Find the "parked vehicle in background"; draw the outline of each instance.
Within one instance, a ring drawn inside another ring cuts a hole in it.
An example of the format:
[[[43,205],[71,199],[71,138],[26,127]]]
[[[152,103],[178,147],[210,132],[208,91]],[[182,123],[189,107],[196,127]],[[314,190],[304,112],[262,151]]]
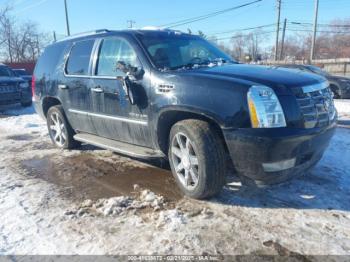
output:
[[[25,107],[32,105],[32,95],[31,88],[27,80],[17,76],[15,72],[13,72],[7,65],[0,64],[0,105],[6,105],[18,103]]]
[[[331,90],[334,94],[334,98],[337,98],[350,99],[350,78],[340,76],[332,75],[318,67],[313,65],[288,64],[284,65],[277,65],[281,67],[282,67],[295,69],[303,71],[320,75],[324,77],[329,81]]]
[[[225,163],[229,154],[238,174],[246,180],[260,184],[277,183],[304,173],[320,160],[335,130],[337,116],[328,82],[324,78],[314,74],[300,74],[292,70],[268,67],[238,64],[216,47],[201,37],[170,30],[134,30],[118,31],[100,30],[95,32],[68,38],[48,46],[38,61],[33,78],[33,98],[36,110],[47,122],[50,137],[56,146],[67,149],[77,147],[80,141],[139,158],[151,158],[160,157],[169,159],[172,172],[181,190],[188,196],[199,199],[211,197],[219,192],[225,183]]]
[[[18,77],[20,77],[26,80],[30,83],[31,83],[32,77],[33,76],[24,69],[12,69]]]

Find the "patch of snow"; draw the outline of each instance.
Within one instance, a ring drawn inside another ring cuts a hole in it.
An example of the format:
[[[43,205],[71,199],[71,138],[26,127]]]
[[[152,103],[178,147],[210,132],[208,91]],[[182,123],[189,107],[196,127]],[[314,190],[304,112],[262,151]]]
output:
[[[341,99],[336,99],[334,100],[335,106],[339,114],[349,114],[350,116],[350,99],[346,99],[340,100]]]
[[[62,187],[48,182],[32,174],[26,174],[19,163],[34,156],[47,157],[54,155],[63,162],[69,157],[80,152],[40,147],[49,142],[45,121],[28,109],[15,108],[2,112],[10,117],[0,118],[0,255],[75,254],[87,255],[174,254],[200,254],[226,255],[255,254],[340,255],[350,255],[350,129],[338,128],[328,148],[319,164],[306,175],[284,184],[263,188],[254,188],[243,185],[239,182],[230,183],[218,197],[205,201],[199,201],[183,198],[172,206],[167,206],[162,197],[149,190],[141,190],[139,186],[134,186],[136,193],[134,197],[120,196],[95,201],[87,199],[80,204],[61,195]],[[30,140],[14,140],[7,137],[16,135],[29,134]],[[336,101],[336,105],[340,112],[348,112],[348,109]],[[101,157],[101,150],[91,150],[91,154]],[[64,170],[73,174],[75,170]],[[137,162],[130,159],[122,161]],[[172,187],[176,185],[160,185]]]

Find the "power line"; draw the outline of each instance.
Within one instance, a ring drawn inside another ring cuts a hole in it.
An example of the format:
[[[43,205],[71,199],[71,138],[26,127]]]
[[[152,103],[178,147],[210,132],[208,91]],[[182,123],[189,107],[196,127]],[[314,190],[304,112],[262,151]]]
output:
[[[331,31],[321,30],[317,30],[318,33],[325,33],[342,34],[350,34],[350,32],[348,31]],[[313,30],[311,29],[301,29],[290,28],[286,29],[287,31],[304,32],[313,32]]]
[[[276,23],[271,24],[263,25],[259,26],[246,28],[240,29],[236,29],[225,31],[217,32],[210,34],[213,35],[225,34],[239,31],[245,31],[250,30],[259,29],[267,27],[270,27],[276,25]]]
[[[14,12],[16,14],[17,14],[21,13],[30,9],[38,6],[43,4],[49,0],[42,0],[40,1],[39,1],[30,5],[27,6],[19,10]]]
[[[317,26],[328,27],[341,27],[350,28],[350,25],[345,25],[329,24],[317,24]],[[292,21],[294,22],[289,22],[289,23],[297,25],[310,26],[314,25],[312,23],[302,22],[298,22]]]
[[[246,36],[248,35],[239,35],[237,36],[224,37],[220,38],[215,38],[215,40],[224,40],[237,38]],[[254,33],[254,35],[262,35],[274,33],[277,31],[265,31],[267,32]]]
[[[244,4],[229,8],[221,10],[211,13],[204,15],[199,16],[181,20],[174,22],[162,25],[159,27],[164,27],[171,28],[176,27],[187,24],[192,23],[210,18],[218,15],[232,11],[238,9],[254,4],[258,2],[260,2],[263,0],[254,0],[256,1],[249,2]]]

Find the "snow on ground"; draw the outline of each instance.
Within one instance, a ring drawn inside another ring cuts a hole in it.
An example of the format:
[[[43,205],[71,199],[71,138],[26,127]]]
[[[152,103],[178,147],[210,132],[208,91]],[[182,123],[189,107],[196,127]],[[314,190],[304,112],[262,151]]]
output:
[[[345,99],[341,100],[335,100],[335,105],[337,109],[338,113],[339,125],[343,125],[344,124],[348,126],[350,125],[350,100],[348,99]]]
[[[119,186],[118,184],[100,182],[107,176],[117,176],[120,170],[128,171],[131,179],[134,172],[147,171],[151,164],[134,160],[91,147],[85,147],[81,150],[61,151],[52,146],[47,135],[45,122],[38,117],[31,108],[22,109],[13,106],[10,110],[0,109],[0,254],[190,254],[256,254],[278,254],[282,255],[295,254],[308,255],[331,254],[350,254],[350,128],[338,128],[323,158],[315,168],[305,176],[281,185],[264,188],[243,187],[236,177],[233,182],[228,184],[219,196],[209,201],[198,201],[185,198],[172,198],[167,204],[167,195],[152,194],[153,189],[165,188],[165,192],[171,192],[175,186],[171,181],[163,184],[143,184],[151,188],[132,187],[127,195],[115,195],[110,198],[89,200],[84,194],[98,195],[93,192],[85,191],[84,187],[77,187],[75,179],[81,178],[93,181],[99,194]],[[350,102],[341,100],[336,102],[339,114],[348,114]],[[76,164],[71,159],[88,156],[89,161]],[[26,170],[23,163],[38,165],[39,169]],[[165,174],[171,174],[165,169]]]

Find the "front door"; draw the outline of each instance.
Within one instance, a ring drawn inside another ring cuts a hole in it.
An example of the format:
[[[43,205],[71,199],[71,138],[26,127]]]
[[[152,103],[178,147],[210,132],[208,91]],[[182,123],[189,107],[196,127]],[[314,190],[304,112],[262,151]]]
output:
[[[100,44],[97,51],[97,56],[90,89],[93,103],[93,114],[91,114],[98,135],[104,137],[133,144],[151,147],[152,143],[150,137],[150,132],[148,122],[148,103],[138,103],[133,105],[129,102],[123,80],[125,73],[117,68],[117,63],[119,62],[138,68],[143,68],[133,48],[126,39],[119,37],[109,37],[100,40]],[[134,84],[139,88],[138,92],[142,97],[141,101],[147,101],[147,85],[146,80],[141,79]]]
[[[90,73],[89,71],[91,67],[90,58],[95,40],[85,40],[83,41],[75,42],[70,51],[66,64],[64,81],[58,85],[59,91],[64,101],[66,113],[70,123],[74,129],[79,131],[93,134],[96,133],[94,126],[89,115],[89,113],[93,111],[92,104],[92,99],[90,90]]]

